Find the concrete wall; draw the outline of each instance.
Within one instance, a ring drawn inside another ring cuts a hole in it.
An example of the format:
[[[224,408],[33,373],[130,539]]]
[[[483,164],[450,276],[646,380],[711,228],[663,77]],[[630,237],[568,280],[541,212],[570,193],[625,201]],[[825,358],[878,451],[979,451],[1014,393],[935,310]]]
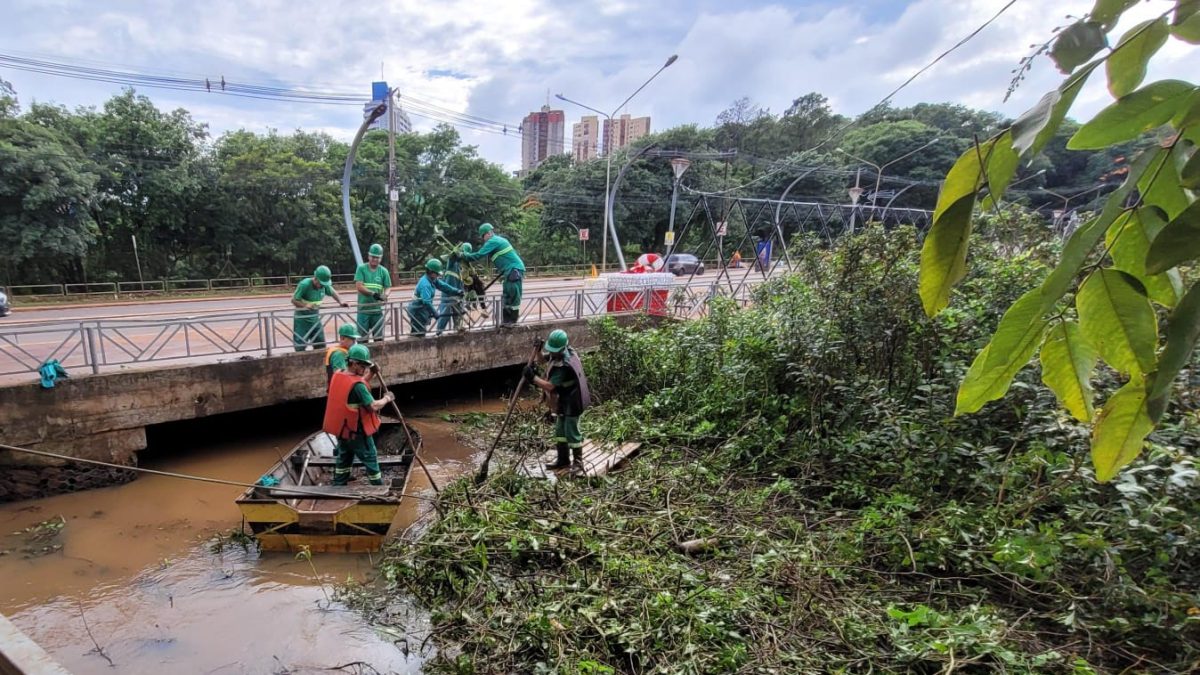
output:
[[[36,384],[0,386],[0,443],[127,465],[136,464],[136,453],[146,447],[146,426],[321,397],[327,391],[322,353],[308,352],[211,364],[183,365],[61,379],[54,389],[45,390]],[[557,327],[569,331],[573,345],[583,350],[594,346],[595,338],[587,328],[587,320],[572,320],[496,331],[464,333],[424,339],[410,338],[371,345],[371,350],[389,385],[432,379],[523,363],[529,358],[534,339]],[[9,480],[0,480],[0,502],[112,483],[133,472],[104,470],[94,474],[78,474],[80,467],[58,467],[62,463],[0,449],[0,466]],[[14,480],[13,470],[24,470],[21,481]],[[638,318],[624,315],[617,320],[630,323]],[[36,486],[29,482],[36,473]]]

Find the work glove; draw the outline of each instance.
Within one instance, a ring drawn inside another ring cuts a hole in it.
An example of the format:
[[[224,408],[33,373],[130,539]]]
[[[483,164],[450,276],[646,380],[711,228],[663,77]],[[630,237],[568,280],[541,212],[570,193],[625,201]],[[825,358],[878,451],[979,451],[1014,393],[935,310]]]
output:
[[[380,302],[386,301],[385,300],[384,296],[380,293],[377,292],[372,295],[373,299]]]
[[[524,378],[528,381],[533,381],[538,374],[536,369],[532,366],[527,364],[524,369],[523,374]]]
[[[348,308],[349,307],[349,303],[346,301],[342,301],[341,303],[340,301],[340,306],[344,308]]]

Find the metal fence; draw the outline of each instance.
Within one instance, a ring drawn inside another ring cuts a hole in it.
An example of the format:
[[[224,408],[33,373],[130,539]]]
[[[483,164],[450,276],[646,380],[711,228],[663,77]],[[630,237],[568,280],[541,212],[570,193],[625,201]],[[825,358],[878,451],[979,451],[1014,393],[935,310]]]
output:
[[[67,369],[83,369],[92,373],[153,363],[184,360],[211,362],[229,358],[267,357],[308,348],[321,349],[342,324],[356,322],[356,308],[320,310],[316,326],[306,335],[297,335],[294,310],[247,311],[192,317],[175,317],[156,319],[108,319],[50,322],[0,329],[0,376],[37,372],[41,365],[53,358]],[[689,319],[705,315],[712,297],[726,296],[743,305],[750,301],[752,283],[715,282],[679,284],[663,289],[611,292],[603,288],[533,294],[524,297],[518,325],[618,314],[641,313]],[[383,328],[377,339],[387,341],[437,336],[436,316],[421,333],[407,310],[408,301],[394,301],[382,304]],[[458,315],[458,329],[448,314],[445,332],[493,330],[499,327],[501,319],[500,297],[488,297]],[[358,326],[360,334],[367,335],[366,327]]]

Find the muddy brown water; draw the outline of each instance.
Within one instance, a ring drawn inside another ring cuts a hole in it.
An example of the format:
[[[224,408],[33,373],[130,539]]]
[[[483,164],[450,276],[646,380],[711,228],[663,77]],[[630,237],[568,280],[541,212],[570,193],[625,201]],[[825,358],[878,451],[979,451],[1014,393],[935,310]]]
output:
[[[147,475],[122,486],[0,506],[0,604],[0,610],[72,673],[284,673],[317,672],[360,661],[382,672],[416,673],[428,654],[417,653],[428,626],[423,612],[411,607],[407,636],[372,629],[357,613],[325,598],[335,583],[372,577],[374,558],[366,555],[314,554],[310,563],[286,553],[245,552],[235,545],[217,554],[210,550],[214,535],[240,527],[240,515],[234,502],[240,488]],[[203,442],[174,454],[152,446],[142,464],[150,468],[252,483],[310,430],[296,430],[239,441]],[[439,486],[475,468],[482,454],[458,441],[453,423],[441,420],[441,413],[481,410],[480,400],[409,411],[410,420],[423,434],[422,456]],[[58,550],[39,556],[25,529],[60,516],[66,523],[48,544]],[[405,499],[391,531],[394,536],[427,514],[430,502]],[[424,474],[414,467],[408,491],[433,495]],[[488,399],[482,409],[501,410],[504,404]],[[97,652],[96,644],[113,663]]]

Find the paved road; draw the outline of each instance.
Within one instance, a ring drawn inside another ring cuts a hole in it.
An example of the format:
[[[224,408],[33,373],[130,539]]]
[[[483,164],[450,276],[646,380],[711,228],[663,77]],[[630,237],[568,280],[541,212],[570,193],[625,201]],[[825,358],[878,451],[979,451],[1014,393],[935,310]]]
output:
[[[26,310],[0,321],[0,382],[30,381],[37,366],[50,358],[59,360],[71,373],[91,373],[93,361],[103,371],[148,367],[163,363],[203,363],[292,352],[292,310],[285,295],[185,301],[154,301],[130,305],[86,306]],[[520,322],[531,323],[601,314],[609,309],[605,292],[579,294],[586,281],[578,278],[544,278],[527,280]],[[700,306],[717,275],[709,274],[695,279],[692,287],[678,290],[670,312],[687,315]],[[413,294],[409,285],[392,291],[393,306],[387,314],[386,339],[407,339],[408,323],[401,308]],[[353,292],[346,293],[352,307],[341,310],[328,301],[321,314],[326,336],[335,335],[338,324],[354,320]],[[472,330],[491,330],[495,323],[477,311],[472,314]],[[78,322],[103,320],[83,331]],[[499,288],[489,290],[489,299],[499,298]],[[675,280],[677,289],[687,284],[687,277]],[[734,286],[743,278],[738,274],[732,281]]]

